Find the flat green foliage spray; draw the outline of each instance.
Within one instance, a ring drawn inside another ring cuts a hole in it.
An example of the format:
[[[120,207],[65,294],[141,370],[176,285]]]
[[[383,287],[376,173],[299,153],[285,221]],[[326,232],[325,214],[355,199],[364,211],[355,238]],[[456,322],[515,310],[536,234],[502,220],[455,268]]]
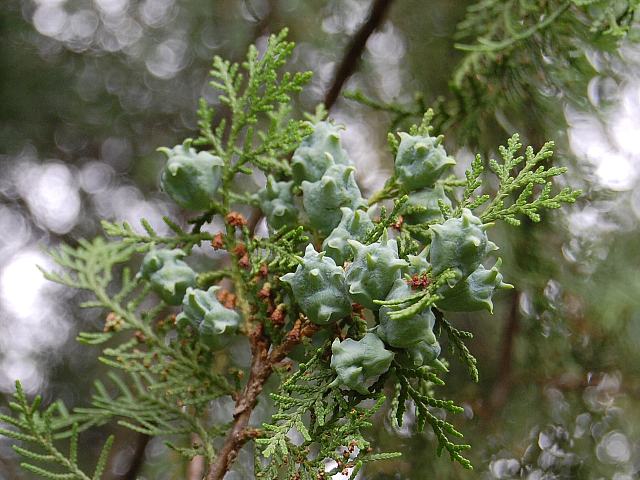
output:
[[[448,311],[492,310],[492,298],[507,288],[490,234],[492,222],[503,220],[516,225],[523,214],[537,222],[543,210],[574,202],[580,192],[566,188],[554,194],[549,180],[565,170],[549,166],[552,144],[548,143],[537,153],[523,148],[515,134],[501,150],[501,160],[476,159],[463,179],[454,178],[452,166],[456,163],[430,125],[431,111],[406,132],[390,131],[391,156],[396,167],[382,190],[369,195],[358,186],[358,171],[341,144],[342,127],[326,117],[322,109],[302,120],[291,117],[291,98],[310,80],[310,74],[282,71],[293,49],[284,32],[271,37],[262,55],[252,46],[242,66],[214,58],[211,85],[221,91],[219,100],[230,114],[215,125],[216,111],[203,100],[198,111],[199,131],[194,139],[160,150],[167,158],[161,176],[161,190],[188,214],[185,224],[164,218],[172,234],[163,237],[144,219],[141,233],[125,223],[103,223],[108,239],[83,240],[77,248],[64,246],[52,254],[63,270],[45,274],[53,281],[91,292],[92,298],[82,304],[111,319],[104,331],[83,332],[80,342],[103,346],[102,361],[114,370],[106,380],[98,380],[90,405],[69,412],[58,402],[41,410],[39,398],[30,403],[18,383],[13,416],[0,415],[7,427],[0,432],[19,441],[15,450],[25,458],[24,467],[49,479],[101,479],[112,440],[108,441],[93,473],[85,473],[77,461],[78,438],[85,429],[117,419],[123,426],[146,435],[162,437],[184,459],[204,458],[207,479],[222,479],[243,447],[255,449],[255,477],[267,479],[319,479],[344,471],[353,478],[366,463],[390,459],[401,453],[378,453],[366,437],[373,416],[387,411],[398,428],[407,409],[413,409],[416,430],[432,428],[440,451],[466,468],[472,467],[463,454],[469,446],[456,440],[462,436],[449,420],[433,414],[433,407],[459,414],[461,408],[435,394],[448,368],[439,344],[444,336],[476,380],[476,362],[464,343],[472,334],[456,329],[446,318]],[[211,406],[222,398],[234,404],[233,414],[219,424],[211,422]],[[254,424],[251,415],[257,402],[273,402],[275,413],[262,423]],[[251,174],[266,180],[253,191],[242,191],[240,179]],[[199,260],[193,248],[217,250],[217,263]],[[244,350],[251,358],[249,365],[237,365],[231,348]],[[257,234],[255,219],[265,218],[267,233]],[[483,179],[495,173],[498,188]],[[67,450],[56,439],[70,439]]]

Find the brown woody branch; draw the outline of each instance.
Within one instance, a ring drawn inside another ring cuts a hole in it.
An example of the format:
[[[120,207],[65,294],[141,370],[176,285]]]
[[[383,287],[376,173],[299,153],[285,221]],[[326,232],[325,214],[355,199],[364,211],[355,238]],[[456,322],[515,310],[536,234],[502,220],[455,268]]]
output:
[[[252,351],[252,360],[249,379],[241,394],[237,398],[234,413],[233,425],[227,436],[215,462],[212,466],[207,477],[208,480],[222,480],[241,449],[247,441],[258,436],[260,432],[248,426],[251,414],[256,404],[258,397],[275,366],[284,359],[294,346],[301,342],[304,337],[308,337],[317,331],[317,326],[308,322],[303,324],[299,319],[286,337],[284,342],[270,350],[270,343],[263,333],[263,326],[259,323],[249,337]]]

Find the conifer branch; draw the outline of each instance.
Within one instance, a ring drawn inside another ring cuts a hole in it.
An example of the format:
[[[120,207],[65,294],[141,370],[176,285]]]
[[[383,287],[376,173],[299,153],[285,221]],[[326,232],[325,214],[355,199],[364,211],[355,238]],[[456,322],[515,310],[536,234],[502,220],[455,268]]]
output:
[[[502,161],[489,160],[488,167],[500,180],[496,194],[483,193],[485,164],[478,155],[462,180],[451,173],[452,159],[444,149],[442,136],[433,136],[435,113],[429,109],[418,124],[388,138],[395,161],[394,173],[382,190],[367,200],[355,181],[355,168],[340,143],[340,127],[325,119],[322,107],[306,120],[291,119],[291,96],[301,90],[311,74],[286,72],[285,65],[294,48],[284,32],[271,36],[263,54],[251,47],[242,65],[215,58],[211,76],[230,115],[216,122],[213,108],[203,101],[199,107],[198,138],[161,150],[168,158],[162,174],[162,188],[180,206],[195,213],[189,231],[165,217],[170,235],[160,234],[146,220],[141,220],[142,234],[127,224],[104,222],[105,232],[116,240],[81,240],[75,249],[65,245],[51,254],[62,269],[44,273],[51,280],[92,294],[81,306],[100,310],[105,318],[103,331],[82,332],[78,339],[83,343],[102,346],[101,361],[111,369],[108,383],[96,379],[90,405],[68,412],[59,402],[39,413],[39,399],[30,405],[19,385],[14,406],[18,417],[0,416],[10,427],[0,431],[25,444],[34,443],[43,451],[15,447],[29,461],[24,468],[53,479],[98,480],[106,463],[110,439],[98,460],[93,478],[77,468],[78,436],[87,429],[113,420],[142,436],[175,436],[182,441],[167,444],[180,458],[203,460],[206,480],[222,480],[247,442],[255,438],[257,478],[314,480],[341,473],[354,479],[368,462],[397,457],[398,452],[374,453],[365,435],[377,410],[386,409],[385,387],[394,387],[389,406],[396,425],[401,425],[406,408],[415,407],[418,431],[429,424],[438,440],[437,454],[446,450],[452,460],[469,469],[472,464],[461,454],[470,446],[452,441],[463,434],[437,412],[460,413],[460,407],[433,394],[434,386],[444,384],[437,374],[448,369],[439,344],[442,333],[477,382],[477,363],[466,344],[473,334],[458,329],[445,319],[442,311],[492,310],[491,298],[497,289],[509,288],[499,271],[500,259],[489,269],[482,264],[496,247],[487,236],[488,223],[498,219],[517,225],[522,214],[537,222],[542,210],[573,202],[580,193],[567,188],[552,196],[550,181],[565,169],[545,166],[552,153],[548,143],[537,153],[528,147],[523,155],[516,135],[500,150]],[[280,374],[280,386],[270,397],[279,410],[260,428],[250,425],[251,415],[274,371]],[[251,357],[247,378],[226,351],[241,336],[248,338]],[[357,57],[391,1],[375,1],[370,19],[361,28]],[[269,175],[265,185],[256,192],[238,192],[238,178],[257,169]],[[207,416],[214,399],[233,399],[235,407],[231,418],[214,422]],[[194,255],[194,247],[214,249],[223,255],[223,267],[214,269]],[[385,199],[394,199],[393,210],[368,208]],[[65,456],[53,442],[68,438],[71,447]],[[266,234],[255,232],[258,217],[265,214]],[[247,220],[240,211],[248,207],[260,212]],[[64,471],[42,468],[48,461]]]
[[[463,340],[468,340],[473,338],[473,333],[457,329],[445,319],[441,311],[436,308],[432,308],[438,322],[439,327],[446,333],[450,342],[450,348],[463,362],[466,366],[469,374],[474,382],[478,382],[479,378],[479,375],[477,367],[477,360],[471,353]]]
[[[102,449],[93,475],[86,474],[78,465],[77,459],[78,445],[78,426],[74,423],[71,429],[69,451],[68,455],[60,451],[54,442],[56,436],[53,422],[54,406],[41,412],[39,408],[43,399],[37,395],[33,402],[29,402],[19,380],[16,384],[15,402],[10,403],[11,408],[17,415],[17,419],[0,413],[0,421],[11,425],[14,429],[0,428],[0,434],[26,444],[32,444],[34,447],[22,447],[14,444],[14,451],[27,460],[20,465],[25,469],[39,476],[53,480],[100,480],[105,469],[107,457],[114,440],[113,436],[108,438]]]

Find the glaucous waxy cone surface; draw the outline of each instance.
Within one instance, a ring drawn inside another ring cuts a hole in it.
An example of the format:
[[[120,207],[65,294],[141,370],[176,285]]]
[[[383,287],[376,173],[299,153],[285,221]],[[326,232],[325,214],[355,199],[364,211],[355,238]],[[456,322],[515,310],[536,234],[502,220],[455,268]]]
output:
[[[206,290],[188,288],[183,300],[183,310],[176,318],[177,329],[184,330],[189,326],[197,333],[200,341],[215,350],[223,348],[228,342],[231,335],[236,333],[240,320],[239,314],[235,311],[225,307],[220,303],[215,294],[220,287],[213,286]]]
[[[192,148],[190,140],[186,140],[182,145],[178,145],[170,149],[165,147],[157,149],[167,155],[167,161],[161,176],[161,187],[179,206],[190,210],[206,210],[210,208],[220,185],[223,163],[222,159],[205,151],[199,152]]]
[[[142,263],[139,276],[148,281],[153,291],[157,293],[165,302],[171,305],[179,305],[182,301],[187,289],[196,285],[196,275],[189,265],[181,259],[187,257],[184,251],[179,249],[167,250],[158,250],[152,249],[145,256]]]
[[[367,380],[382,374],[388,370],[394,357],[393,352],[386,350],[383,342],[374,333],[367,333],[359,341],[348,338],[342,341],[335,339],[332,345],[331,367],[336,371],[337,377],[333,384],[345,386],[363,394],[367,394],[368,390],[365,384]]]

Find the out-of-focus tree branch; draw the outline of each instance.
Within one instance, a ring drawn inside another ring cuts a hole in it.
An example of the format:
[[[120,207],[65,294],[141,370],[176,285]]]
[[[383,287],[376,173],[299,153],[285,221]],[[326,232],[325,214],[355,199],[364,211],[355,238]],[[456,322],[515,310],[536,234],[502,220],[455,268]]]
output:
[[[267,10],[261,15],[255,11],[251,0],[245,0],[244,4],[247,9],[254,18],[255,20],[255,24],[253,30],[253,35],[254,41],[263,35],[269,33],[271,23],[276,12],[277,0],[269,0],[267,3]]]
[[[332,82],[326,92],[323,103],[329,111],[336,101],[345,83],[354,72],[356,68],[363,51],[370,36],[382,23],[393,1],[394,0],[374,0],[367,18],[350,41],[340,62],[336,68]]]
[[[501,351],[499,359],[498,376],[493,386],[491,394],[489,409],[486,416],[490,416],[504,406],[508,398],[512,386],[513,358],[513,353],[515,340],[519,327],[519,312],[520,292],[514,291],[511,299],[511,303],[508,317],[506,319],[501,342]]]
[[[130,437],[125,437],[126,439],[122,447],[127,448],[132,445],[134,449],[127,470],[120,474],[114,473],[113,463],[116,456],[111,454],[110,462],[111,462],[106,472],[106,477],[110,480],[136,480],[138,479],[144,464],[144,455],[151,438],[148,434],[136,433]]]
[[[138,433],[136,439],[135,444],[135,448],[130,465],[124,475],[120,476],[118,480],[136,480],[144,464],[144,454],[151,437],[149,435]]]

